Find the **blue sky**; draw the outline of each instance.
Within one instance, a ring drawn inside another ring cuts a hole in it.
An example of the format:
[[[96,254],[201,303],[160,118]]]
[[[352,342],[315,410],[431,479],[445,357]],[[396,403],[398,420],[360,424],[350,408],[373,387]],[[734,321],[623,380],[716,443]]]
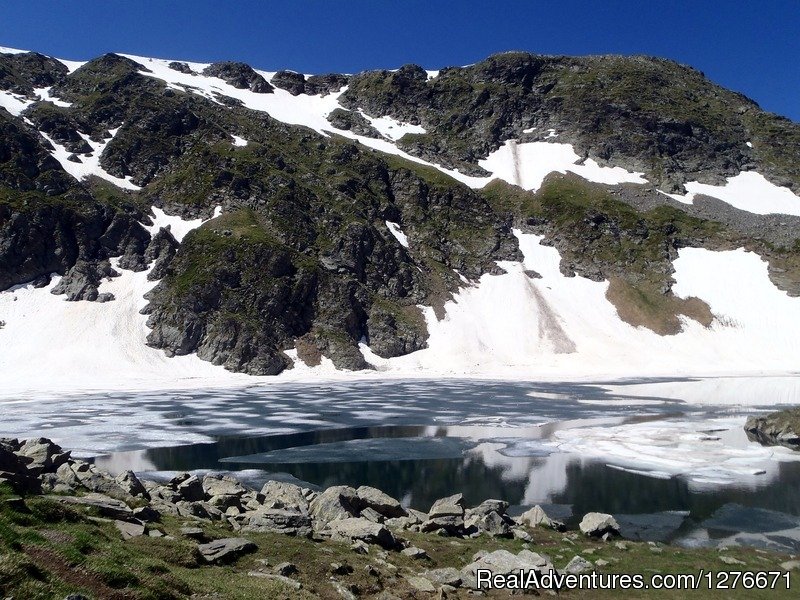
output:
[[[750,96],[768,110],[800,120],[800,0],[656,1],[588,0],[581,1],[493,0],[293,0],[280,2],[268,0],[176,0],[166,1],[82,0],[8,0],[0,3],[0,44],[73,59],[86,59],[110,51],[198,61],[240,60],[265,69],[289,68],[305,72],[352,72],[373,68],[393,68],[412,61],[428,68],[471,63],[501,50],[522,50],[546,54],[650,54],[674,59],[698,68],[716,82]]]

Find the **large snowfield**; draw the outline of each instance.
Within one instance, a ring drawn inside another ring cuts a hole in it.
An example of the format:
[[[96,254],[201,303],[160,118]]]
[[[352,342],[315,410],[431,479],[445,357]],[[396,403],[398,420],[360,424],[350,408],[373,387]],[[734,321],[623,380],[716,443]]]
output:
[[[719,253],[697,248],[682,248],[676,261],[673,292],[682,299],[695,296],[707,302],[716,318],[709,328],[684,318],[682,333],[667,337],[624,323],[605,296],[609,284],[560,274],[558,250],[541,244],[542,238],[515,230],[525,261],[499,263],[506,273],[466,282],[446,305],[444,319],[437,319],[431,307],[422,307],[430,333],[428,348],[403,357],[383,360],[362,343],[361,351],[376,370],[356,373],[337,371],[327,359],[321,367],[309,368],[297,361],[295,350],[286,351],[298,366],[273,379],[231,373],[192,356],[170,358],[146,345],[145,293],[155,284],[141,274],[119,269],[121,275],[103,283],[100,291],[113,293],[116,300],[105,303],[71,302],[50,293],[58,277],[43,289],[24,284],[0,293],[0,403],[12,408],[43,397],[79,396],[90,393],[243,389],[249,386],[280,386],[291,382],[402,380],[410,378],[476,378],[527,381],[599,381],[628,403],[676,398],[691,404],[760,404],[800,403],[800,388],[795,378],[800,354],[800,298],[790,297],[770,283],[765,260],[742,249]],[[723,439],[711,445],[683,423],[647,423],[568,429],[555,436],[553,443],[566,450],[610,457],[620,464],[640,464],[657,474],[691,474],[698,482],[756,474],[774,457],[784,458],[782,451],[745,451]],[[162,80],[165,86],[215,100],[218,93],[238,99],[249,108],[265,112],[283,122],[309,127],[323,135],[337,134],[418,163],[429,164],[398,149],[394,142],[406,133],[424,133],[422,127],[401,123],[385,115],[365,115],[386,139],[373,139],[336,129],[326,120],[344,90],[324,96],[292,95],[278,88],[273,94],[257,94],[199,74],[208,65],[188,63],[197,74],[185,74],[168,68],[169,61],[129,56],[143,66],[142,74]],[[594,182],[646,184],[643,175],[581,159],[570,144],[559,143],[553,131],[546,141],[519,143],[511,139],[479,163],[492,175],[476,178],[436,165],[431,165],[476,189],[496,178],[536,191],[548,173],[569,171]],[[723,187],[690,182],[686,195],[671,197],[690,204],[698,193],[712,196],[737,208],[759,214],[776,213],[800,215],[800,198],[757,173],[747,172],[732,178]],[[67,151],[49,138],[53,156],[77,179],[94,174],[126,189],[138,189],[132,182],[109,175],[100,166],[100,154],[117,129],[102,143],[87,140],[96,152],[82,163],[67,161]],[[178,241],[202,221],[184,221],[155,208],[153,232],[169,223]],[[0,106],[18,116],[35,100],[0,92]],[[386,222],[390,234],[413,253],[414,241],[403,232],[401,223]],[[683,457],[689,451],[698,457],[689,463],[662,458],[668,453]],[[738,419],[716,423],[727,432],[742,426]],[[768,376],[749,386],[741,375]],[[166,429],[153,445],[174,441]],[[230,131],[233,145],[242,146],[248,142]],[[61,102],[42,89],[39,99]],[[73,71],[82,63],[62,60]],[[688,376],[706,376],[697,382],[680,379]],[[772,393],[764,402],[765,381]],[[275,73],[258,71],[269,81]],[[532,269],[542,278],[527,275]],[[640,445],[630,440],[650,440]]]

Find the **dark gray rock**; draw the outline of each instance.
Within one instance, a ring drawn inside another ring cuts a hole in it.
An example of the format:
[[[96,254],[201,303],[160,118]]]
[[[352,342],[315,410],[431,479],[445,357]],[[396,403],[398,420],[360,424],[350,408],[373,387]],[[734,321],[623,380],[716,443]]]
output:
[[[209,76],[217,77],[225,81],[232,86],[239,89],[248,89],[256,93],[272,93],[274,88],[259,74],[254,71],[250,66],[243,63],[226,61],[212,64],[204,69],[203,74]]]
[[[295,96],[305,93],[306,79],[304,75],[293,71],[283,70],[277,72],[271,79],[271,83],[273,86],[287,91],[294,96]]]

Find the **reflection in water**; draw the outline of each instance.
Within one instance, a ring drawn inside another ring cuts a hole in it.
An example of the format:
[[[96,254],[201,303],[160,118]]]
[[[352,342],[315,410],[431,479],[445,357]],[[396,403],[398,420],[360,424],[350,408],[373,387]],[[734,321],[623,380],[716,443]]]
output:
[[[555,429],[551,423],[548,427],[511,428],[504,426],[411,426],[351,428],[249,438],[222,438],[218,442],[111,455],[95,459],[101,467],[113,470],[114,465],[126,464],[138,471],[187,471],[220,470],[247,473],[248,484],[257,486],[280,473],[321,488],[336,485],[370,485],[383,490],[412,507],[426,511],[436,499],[461,491],[470,506],[489,498],[503,498],[519,508],[535,504],[566,506],[572,510],[560,515],[573,525],[585,512],[598,511],[619,515],[625,534],[632,538],[670,540],[727,539],[732,535],[731,523],[748,521],[751,507],[800,516],[800,462],[777,462],[774,478],[738,484],[697,489],[684,477],[659,478],[616,468],[598,460],[555,451],[548,439]],[[725,510],[727,529],[705,526]],[[749,542],[768,546],[763,537]],[[732,512],[731,505],[742,507]]]

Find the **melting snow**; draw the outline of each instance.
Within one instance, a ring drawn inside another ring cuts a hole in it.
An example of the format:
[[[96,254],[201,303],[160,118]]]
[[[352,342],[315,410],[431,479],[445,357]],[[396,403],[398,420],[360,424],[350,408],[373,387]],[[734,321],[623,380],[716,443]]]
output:
[[[397,223],[391,222],[387,220],[385,223],[390,232],[397,240],[400,244],[408,249],[409,245],[408,239]]]
[[[427,132],[422,126],[399,122],[390,116],[372,117],[366,114],[363,111],[359,111],[371,124],[380,134],[394,141],[398,140],[407,134],[422,134]]]
[[[678,475],[687,477],[692,488],[720,485],[739,484],[748,479],[769,478],[776,475],[782,461],[800,460],[800,453],[781,447],[766,447],[748,442],[742,428],[743,418],[724,417],[699,421],[680,419],[672,419],[614,425],[579,427],[559,430],[554,433],[554,445],[560,450],[602,459],[635,472],[660,478]]]
[[[742,250],[719,252],[689,248],[680,249],[676,265],[674,293],[680,297],[698,296],[708,302],[717,319],[708,329],[685,317],[683,332],[673,336],[660,336],[647,329],[633,327],[620,319],[614,306],[604,297],[609,283],[562,275],[559,268],[560,256],[555,248],[540,245],[541,237],[515,231],[525,258],[523,264],[509,261],[497,263],[507,273],[499,275],[484,275],[476,285],[463,288],[445,306],[445,317],[438,321],[431,308],[423,309],[430,335],[427,348],[410,355],[385,360],[366,355],[366,360],[381,370],[402,374],[410,372],[492,374],[499,376],[563,376],[573,374],[615,376],[638,374],[707,374],[794,371],[800,353],[800,298],[790,298],[769,281],[766,264],[755,254]],[[532,279],[524,272],[527,268],[540,273],[542,279]],[[749,282],[745,290],[740,281]],[[729,294],[732,288],[742,293]]]
[[[100,292],[113,292],[115,300],[107,303],[85,302],[67,302],[63,297],[49,293],[61,277],[54,276],[48,287],[37,289],[30,285],[21,285],[0,293],[0,317],[6,324],[0,331],[0,370],[3,374],[3,394],[28,393],[34,387],[41,391],[67,393],[75,391],[123,389],[194,388],[229,382],[251,383],[254,378],[228,372],[193,355],[168,358],[163,351],[146,346],[146,317],[138,312],[147,304],[144,296],[156,283],[147,280],[147,271],[137,273],[116,267],[121,276],[102,282]],[[178,217],[169,217],[154,207],[155,224],[147,229],[153,230],[170,225],[176,238],[181,239],[186,231],[200,224],[200,220],[181,224]]]
[[[34,89],[34,93],[38,96],[41,101],[46,101],[51,102],[57,106],[62,107],[71,107],[72,103],[61,100],[51,95],[50,90],[53,88],[49,87],[41,88]]]
[[[5,91],[0,90],[0,107],[4,108],[14,116],[20,116],[22,112],[36,102],[29,99],[24,96]]]
[[[684,185],[687,191],[686,195],[663,193],[680,202],[688,204],[692,204],[698,193],[716,198],[736,208],[756,214],[784,214],[800,216],[800,198],[792,192],[789,188],[778,186],[768,181],[763,175],[753,171],[741,173],[734,177],[728,178],[725,185],[717,186],[695,182],[690,182]]]
[[[237,147],[244,147],[248,145],[248,141],[245,139],[241,137],[234,135],[232,135],[233,141],[233,145]]]
[[[58,143],[48,135],[43,132],[39,132],[55,149],[50,153],[61,165],[64,170],[79,181],[89,176],[96,176],[112,183],[121,188],[132,190],[140,190],[141,188],[130,181],[130,177],[120,178],[110,174],[101,167],[100,158],[105,148],[119,130],[117,129],[111,131],[111,137],[101,142],[95,142],[87,134],[78,133],[92,148],[91,155],[83,154],[77,155],[81,162],[73,162],[68,159],[74,154]]]
[[[492,178],[499,178],[524,189],[534,191],[538,189],[547,175],[555,171],[563,173],[569,170],[590,181],[607,184],[615,184],[627,182],[642,184],[647,183],[640,173],[631,173],[620,167],[602,167],[591,159],[586,159],[583,165],[575,164],[581,159],[570,144],[543,142],[519,143],[511,140],[483,160],[479,161],[479,165],[492,173]]]

